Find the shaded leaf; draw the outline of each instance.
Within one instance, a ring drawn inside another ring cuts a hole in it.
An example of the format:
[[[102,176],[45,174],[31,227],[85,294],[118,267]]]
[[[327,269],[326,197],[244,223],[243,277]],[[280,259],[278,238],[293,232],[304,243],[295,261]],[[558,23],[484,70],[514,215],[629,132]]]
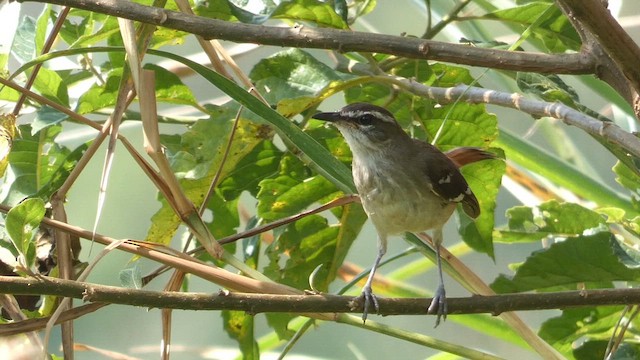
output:
[[[142,289],[143,283],[142,273],[138,262],[134,262],[127,267],[126,269],[120,270],[119,274],[120,284],[126,288],[135,289]]]
[[[253,360],[251,359],[260,360],[260,351],[254,335],[254,316],[251,315],[243,311],[223,311],[221,312],[224,323],[224,329],[230,337],[238,342],[240,350],[243,355],[243,359]]]
[[[542,338],[566,356],[571,356],[574,351],[580,352],[590,349],[593,355],[601,351],[603,353],[610,336],[610,329],[616,325],[620,318],[621,314],[622,306],[609,306],[607,307],[592,307],[569,309],[563,310],[561,315],[547,320],[542,324],[539,334]],[[596,340],[600,340],[605,342],[604,347],[598,346],[594,347],[595,343],[589,345],[582,350],[576,349],[576,345],[584,342],[585,339]],[[601,355],[599,359],[604,358]]]
[[[36,117],[31,124],[31,129],[32,135],[47,127],[54,125],[59,124],[68,118],[69,116],[55,109],[45,105],[40,108],[36,111]]]
[[[36,20],[29,16],[25,16],[22,20],[16,32],[13,43],[11,47],[11,52],[17,59],[23,63],[27,62],[33,59],[37,55],[36,42]]]

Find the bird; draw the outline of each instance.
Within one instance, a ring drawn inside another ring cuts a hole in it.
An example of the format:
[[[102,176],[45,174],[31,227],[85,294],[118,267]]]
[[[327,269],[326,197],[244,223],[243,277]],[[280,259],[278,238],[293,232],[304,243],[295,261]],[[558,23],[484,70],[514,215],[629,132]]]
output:
[[[436,314],[436,328],[442,319],[446,320],[447,306],[440,251],[443,240],[443,228],[453,213],[457,205],[461,204],[463,211],[473,220],[481,214],[479,202],[460,171],[460,167],[473,162],[495,158],[494,154],[475,147],[463,147],[444,153],[432,144],[412,138],[404,131],[391,112],[382,107],[360,102],[350,104],[334,112],[322,112],[314,114],[312,118],[331,123],[339,130],[352,152],[352,174],[356,188],[365,212],[373,224],[378,236],[376,257],[360,296],[364,302],[362,319],[365,323],[372,307],[379,313],[379,303],[372,290],[374,275],[387,249],[387,237],[408,232],[416,233],[432,230],[432,238],[436,253],[439,283],[427,313]]]

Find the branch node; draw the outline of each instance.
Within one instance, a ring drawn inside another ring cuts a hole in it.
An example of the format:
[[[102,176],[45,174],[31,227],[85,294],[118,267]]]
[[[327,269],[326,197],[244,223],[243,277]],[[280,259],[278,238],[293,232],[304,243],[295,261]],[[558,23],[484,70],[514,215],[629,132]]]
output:
[[[422,42],[418,47],[418,52],[424,55],[425,57],[429,52],[429,48],[430,50],[429,43],[427,42]]]
[[[82,300],[85,302],[93,302],[93,300],[92,300],[95,294],[95,289],[92,287],[86,287],[82,294]]]
[[[231,294],[231,292],[227,289],[221,289],[218,291],[218,295],[221,296],[230,296]]]

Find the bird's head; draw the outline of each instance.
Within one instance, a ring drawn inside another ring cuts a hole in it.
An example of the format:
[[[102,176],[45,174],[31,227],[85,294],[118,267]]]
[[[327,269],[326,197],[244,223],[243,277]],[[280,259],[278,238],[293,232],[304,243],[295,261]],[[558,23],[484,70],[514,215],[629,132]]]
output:
[[[344,136],[352,151],[356,152],[360,150],[365,151],[369,151],[382,149],[388,146],[392,146],[395,141],[406,141],[408,136],[397,122],[392,114],[387,110],[378,106],[366,103],[354,103],[344,107],[338,111],[334,112],[323,112],[313,115],[313,118],[333,123]]]

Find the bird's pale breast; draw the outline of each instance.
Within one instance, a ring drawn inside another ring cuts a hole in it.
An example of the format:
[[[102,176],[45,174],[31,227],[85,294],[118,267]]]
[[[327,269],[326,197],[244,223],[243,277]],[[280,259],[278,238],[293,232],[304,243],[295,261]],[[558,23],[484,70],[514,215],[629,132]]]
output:
[[[384,162],[376,161],[364,162],[355,162],[353,168],[354,180],[364,208],[378,231],[391,235],[406,232],[417,232],[429,230],[446,222],[454,211],[456,204],[445,201],[434,193],[426,179],[417,179],[408,175],[408,171],[397,166],[385,166]]]

